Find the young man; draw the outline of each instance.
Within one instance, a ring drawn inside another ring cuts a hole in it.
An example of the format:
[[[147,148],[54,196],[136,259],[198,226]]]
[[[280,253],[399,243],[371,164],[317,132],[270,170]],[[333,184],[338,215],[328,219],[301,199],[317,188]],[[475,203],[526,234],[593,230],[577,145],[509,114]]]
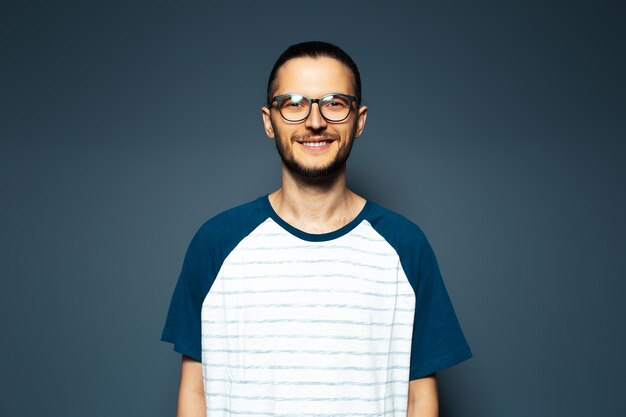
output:
[[[434,253],[420,228],[404,217],[354,193],[346,187],[346,162],[354,140],[362,134],[369,109],[361,104],[361,85],[359,71],[350,57],[336,46],[320,42],[308,42],[291,46],[278,59],[268,80],[268,104],[261,109],[265,132],[275,143],[282,160],[282,188],[214,216],[199,229],[189,246],[171,304],[161,340],[174,343],[174,349],[183,355],[177,416],[252,416],[285,417],[290,416],[429,417],[438,415],[436,372],[472,357],[441,278]]]

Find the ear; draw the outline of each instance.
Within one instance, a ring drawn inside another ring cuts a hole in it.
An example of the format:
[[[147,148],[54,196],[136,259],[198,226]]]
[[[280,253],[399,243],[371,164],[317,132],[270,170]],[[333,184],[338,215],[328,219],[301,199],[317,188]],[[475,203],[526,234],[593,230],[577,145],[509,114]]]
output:
[[[358,138],[362,133],[364,129],[367,116],[368,109],[367,106],[361,106],[358,111],[356,127],[356,131],[355,138]]]
[[[264,127],[265,132],[268,137],[268,138],[273,139],[275,138],[275,134],[271,121],[270,109],[265,106],[261,108]]]

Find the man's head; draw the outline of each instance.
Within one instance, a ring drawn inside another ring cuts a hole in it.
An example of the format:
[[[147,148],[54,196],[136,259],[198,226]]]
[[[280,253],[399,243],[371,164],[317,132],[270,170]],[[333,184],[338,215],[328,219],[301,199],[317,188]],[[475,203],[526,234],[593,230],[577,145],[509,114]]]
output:
[[[268,104],[262,108],[265,131],[269,138],[275,140],[277,149],[285,166],[291,173],[310,180],[320,180],[331,179],[343,171],[352,146],[353,140],[363,132],[368,107],[360,106],[361,96],[361,87],[360,76],[356,65],[346,53],[336,46],[321,42],[306,42],[289,47],[278,59],[272,70],[268,82]],[[286,112],[295,112],[303,116],[293,118]],[[274,97],[286,95],[290,99],[283,101]],[[342,101],[339,98],[353,96],[355,100]],[[336,114],[348,114],[345,119],[333,116]],[[324,101],[316,102],[323,97],[327,97]],[[338,96],[327,96],[334,93]],[[341,107],[346,106],[343,113]]]

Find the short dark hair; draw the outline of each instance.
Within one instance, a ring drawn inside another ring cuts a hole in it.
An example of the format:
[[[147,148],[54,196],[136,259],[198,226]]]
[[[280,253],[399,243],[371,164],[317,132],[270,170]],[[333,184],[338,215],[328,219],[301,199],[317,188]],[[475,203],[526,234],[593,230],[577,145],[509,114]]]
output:
[[[361,102],[361,83],[360,74],[356,64],[347,53],[337,46],[326,42],[316,41],[308,41],[289,46],[279,57],[275,63],[269,77],[267,88],[267,105],[271,105],[272,95],[276,87],[276,78],[278,70],[289,60],[302,57],[308,57],[312,58],[327,57],[336,59],[348,67],[351,71],[353,75],[353,84],[356,94],[358,106]]]

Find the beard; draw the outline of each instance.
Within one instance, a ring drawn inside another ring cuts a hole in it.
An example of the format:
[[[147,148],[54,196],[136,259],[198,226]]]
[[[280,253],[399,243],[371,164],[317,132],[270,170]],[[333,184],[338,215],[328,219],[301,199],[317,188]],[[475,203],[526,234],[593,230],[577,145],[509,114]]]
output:
[[[306,182],[320,184],[332,181],[345,171],[346,163],[351,151],[354,140],[354,135],[356,131],[356,123],[355,125],[352,134],[347,142],[345,147],[341,148],[332,161],[322,166],[306,166],[302,164],[295,159],[293,151],[285,145],[288,141],[283,139],[276,133],[275,142],[276,148],[283,163],[291,173]],[[328,133],[323,133],[320,135],[306,135],[302,137],[294,137],[293,140],[303,140],[312,136],[327,136],[335,140],[339,137]]]

